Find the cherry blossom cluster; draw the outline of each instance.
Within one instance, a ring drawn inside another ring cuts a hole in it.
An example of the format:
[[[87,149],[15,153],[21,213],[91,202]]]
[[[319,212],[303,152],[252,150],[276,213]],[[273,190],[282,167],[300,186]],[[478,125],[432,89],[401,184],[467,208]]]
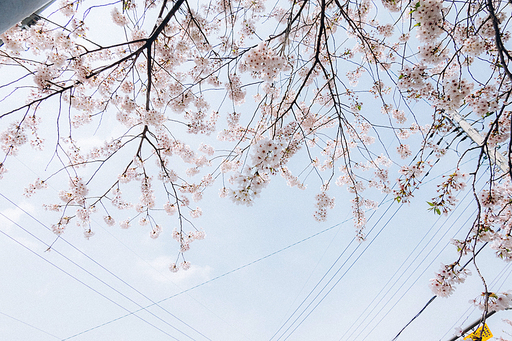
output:
[[[512,228],[512,208],[510,204],[510,199],[512,196],[512,187],[508,180],[491,188],[486,188],[478,192],[478,201],[481,207],[481,217],[474,225],[471,230],[469,235],[463,240],[455,240],[452,242],[457,248],[460,255],[468,254],[477,243],[484,243],[489,242],[497,257],[506,261],[512,261],[512,241],[510,237],[510,233]]]
[[[288,186],[292,187],[296,187],[303,190],[307,187],[299,180],[299,178],[295,176],[294,176],[288,168],[289,167],[284,166],[280,168],[280,172],[282,176],[287,182]]]
[[[423,63],[432,65],[436,65],[441,63],[446,60],[449,56],[449,48],[445,47],[440,43],[436,42],[425,42],[424,44],[418,47],[418,55],[421,59]]]
[[[126,201],[122,198],[122,193],[119,188],[114,188],[112,191],[113,196],[110,202],[111,202],[112,205],[120,210],[127,209],[132,207],[132,204]],[[112,221],[112,226],[114,220],[111,216],[108,220]]]
[[[436,103],[437,107],[449,111],[456,110],[461,107],[461,105],[466,97],[469,95],[475,84],[469,82],[464,79],[452,78],[450,79],[446,79],[443,81],[444,95]]]
[[[201,111],[195,112],[187,112],[185,116],[186,119],[191,120],[188,124],[188,132],[194,134],[202,134],[209,135],[216,130],[216,123],[219,116],[217,112],[214,112],[209,116],[205,113]]]
[[[470,302],[479,308],[483,310],[490,311],[498,311],[508,309],[512,307],[512,291],[505,291],[507,292],[496,293],[492,292],[482,293],[480,297],[470,300]]]
[[[400,0],[382,0],[382,3],[386,9],[387,9],[391,12],[396,12],[400,11],[402,1]]]
[[[322,192],[316,195],[316,203],[315,205],[317,209],[314,214],[315,219],[318,221],[325,221],[327,217],[327,208],[332,209],[334,208],[335,204],[335,199],[330,197],[329,196],[325,191],[322,191]]]
[[[240,118],[241,114],[235,111],[227,115],[226,119],[228,127],[220,132],[219,131],[218,138],[221,141],[238,141],[244,137],[245,130],[239,123]]]
[[[409,145],[401,143],[397,148],[397,151],[400,156],[402,159],[406,159],[410,157],[412,154]]]
[[[18,27],[13,27],[4,33],[0,34],[0,38],[7,49],[14,55],[18,55],[25,49],[23,44],[25,37],[25,32],[21,31]]]
[[[155,199],[154,191],[152,188],[152,179],[149,177],[144,177],[141,181],[141,194],[140,201],[139,199],[140,204],[136,206],[136,210],[139,212],[145,211],[144,210],[153,208],[155,205]]]
[[[236,204],[252,205],[254,199],[259,196],[263,188],[267,186],[270,180],[270,175],[277,173],[281,169],[281,165],[283,161],[283,157],[284,145],[279,141],[263,138],[253,146],[253,153],[251,157],[253,166],[248,167],[241,173],[234,174],[230,177],[229,182],[237,187],[237,189],[222,190],[221,196],[228,195]],[[227,172],[236,169],[236,164],[228,161],[223,163],[223,172]],[[291,179],[288,169],[282,171],[282,174],[287,176]]]
[[[69,178],[69,190],[65,191],[63,190],[59,192],[59,196],[62,201],[67,205],[78,205],[82,206],[85,205],[86,197],[88,193],[88,189],[85,184],[81,178]]]
[[[190,243],[191,243],[196,240],[203,240],[206,236],[204,231],[200,230],[192,231],[193,232],[184,233],[183,231],[176,229],[174,229],[172,234],[172,238],[177,241],[180,245],[180,252],[185,252],[189,250],[190,248]]]
[[[282,71],[286,71],[287,69],[286,58],[276,55],[274,51],[268,47],[265,43],[260,43],[257,47],[252,49],[246,54],[244,66],[250,70],[254,76],[262,79],[268,82],[272,82],[278,75]]]
[[[478,194],[479,203],[485,208],[493,208],[497,206],[500,207],[503,202],[505,198],[508,199],[508,194],[507,196],[503,195],[506,194],[500,190],[502,189],[498,187],[498,188],[485,189],[481,190]]]
[[[27,197],[29,197],[35,194],[36,190],[47,188],[47,183],[39,178],[37,178],[34,183],[30,184],[29,185],[28,187],[24,189],[24,195]],[[1,175],[1,169],[4,167],[0,167],[0,177]]]
[[[491,246],[496,252],[496,256],[508,262],[512,261],[512,238],[509,233],[496,233],[493,239]]]
[[[261,192],[268,184],[270,180],[268,174],[264,173],[260,173],[256,170],[253,174],[249,170],[241,174],[235,174],[230,177],[229,182],[237,187],[237,189],[231,189],[227,191],[228,195],[234,203],[239,204],[243,204],[248,206],[252,205],[255,198],[259,197]]]
[[[422,41],[427,43],[435,41],[443,32],[443,19],[442,6],[443,2],[439,0],[421,0],[413,5],[412,17],[419,23],[419,27],[417,29],[417,38]]]
[[[229,98],[236,104],[240,105],[244,103],[245,101],[246,92],[242,88],[242,83],[240,77],[235,74],[230,76],[229,81],[225,83],[225,87],[228,93]]]
[[[494,112],[498,109],[499,103],[496,99],[497,93],[495,86],[486,86],[476,91],[478,92],[473,92],[467,96],[466,96],[465,100],[469,105],[474,113],[478,115],[483,117],[489,113]]]
[[[6,155],[16,155],[19,147],[23,145],[28,141],[24,126],[16,123],[11,123],[7,129],[1,133],[0,137],[0,141],[2,149]]]
[[[114,7],[111,12],[112,20],[115,24],[120,26],[124,26],[128,23],[128,19],[121,13],[117,7]]]
[[[359,195],[352,199],[351,198],[352,205],[352,209],[354,220],[354,225],[356,229],[356,239],[361,242],[365,240],[365,236],[364,229],[366,225],[367,221],[366,216],[364,209],[364,199]]]
[[[475,35],[471,36],[464,40],[463,45],[463,52],[468,54],[469,55],[475,57],[480,55],[485,52],[486,48],[486,44],[484,40],[483,40],[479,37]]]
[[[96,212],[96,207],[94,206],[89,206],[87,207],[80,207],[76,209],[76,219],[77,217],[76,224],[77,226],[81,226],[85,227],[87,232],[91,228],[87,229],[86,227],[88,227],[90,222],[91,214]],[[89,234],[88,236],[86,233],[85,237],[87,238],[93,235],[94,234]]]
[[[457,284],[464,283],[467,276],[471,275],[470,271],[466,269],[457,268],[457,264],[452,264],[446,265],[442,264],[441,269],[437,274],[436,272],[436,277],[430,280],[430,287],[434,294],[440,297],[447,297],[451,295],[454,291]]]
[[[490,148],[495,147],[509,140],[510,139],[511,119],[512,111],[504,111],[499,117],[498,119],[489,123],[490,129],[488,135],[488,139],[487,141]]]
[[[107,226],[114,226],[116,222],[115,223],[115,219],[112,216],[108,215],[106,216],[104,216],[104,221]]]
[[[165,121],[165,116],[162,112],[155,110],[142,110],[138,113],[140,116],[139,122],[143,124],[152,126],[156,127],[160,127]],[[138,122],[131,122],[131,124],[137,124]]]
[[[34,76],[34,83],[43,91],[47,90],[50,86],[50,83],[54,80],[52,79],[56,78],[59,70],[56,66],[49,66],[42,64],[38,67],[38,68]]]
[[[453,174],[443,176],[444,180],[441,184],[437,185],[437,189],[438,195],[432,199],[432,201],[427,203],[430,205],[429,210],[433,211],[437,214],[442,214],[446,215],[456,206],[457,200],[454,192],[462,191],[466,186],[467,174],[462,173],[457,169]]]
[[[186,271],[187,270],[191,267],[191,263],[188,261],[184,261],[180,263],[182,264],[171,263],[169,267],[169,270],[174,273],[179,271],[180,268]]]
[[[252,156],[253,165],[259,169],[257,170],[267,171],[267,170],[271,171],[279,168],[281,162],[283,149],[284,147],[280,142],[264,138],[255,144],[255,149]]]
[[[402,166],[399,172],[402,176],[397,181],[399,188],[394,190],[395,199],[399,202],[406,203],[410,201],[410,199],[413,195],[413,191],[419,186],[421,182],[421,178],[425,171],[426,163],[422,161],[420,161],[410,166]]]
[[[62,235],[60,234],[64,233],[66,227],[69,223],[71,219],[70,217],[65,216],[60,219],[60,221],[56,224],[52,224],[51,229],[53,233],[57,235]]]
[[[162,229],[159,225],[155,225],[151,230],[150,232],[150,236],[153,240],[154,239],[158,238],[162,231]]]
[[[388,169],[387,169],[379,167],[374,170],[375,175],[373,179],[370,179],[368,183],[369,187],[373,187],[380,190],[382,192],[387,194],[391,192],[390,188],[389,173]]]
[[[3,176],[7,171],[7,170],[3,163],[0,163],[0,181],[3,177]]]
[[[426,72],[427,66],[422,64],[418,65],[410,66],[405,64],[400,73],[397,85],[401,89],[415,94],[418,93],[425,95],[431,91],[432,87],[430,83],[426,83],[425,81],[428,75]]]

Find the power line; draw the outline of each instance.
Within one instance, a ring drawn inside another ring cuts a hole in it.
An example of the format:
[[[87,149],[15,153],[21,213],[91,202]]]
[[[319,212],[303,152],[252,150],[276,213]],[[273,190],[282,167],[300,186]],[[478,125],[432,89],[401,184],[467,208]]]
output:
[[[385,225],[381,229],[376,236],[349,267],[342,276],[320,300],[299,324],[298,326],[294,328],[287,338],[295,331],[316,308],[334,288],[354,265],[361,256],[365,253],[368,248],[387,225],[402,206],[399,207]],[[326,288],[343,267],[352,257],[360,246],[360,243],[352,252],[347,259],[336,272],[315,297],[293,322],[281,335],[278,340],[282,338],[284,335],[297,321],[306,311]],[[323,280],[332,269],[334,266],[345,253],[348,248],[347,246],[333,264],[301,303],[274,334],[270,340],[272,340],[286,324],[296,313]],[[368,234],[369,235],[391,207],[392,202],[371,229]],[[440,159],[436,159],[434,165],[438,163]],[[423,180],[429,173],[430,171],[423,176]],[[386,195],[381,203],[384,202],[388,195]],[[368,221],[372,218],[374,213],[373,212]],[[354,238],[351,243],[355,240]]]
[[[139,294],[151,302],[155,303],[153,300],[138,290],[92,258],[63,238],[60,237],[63,241],[95,264]],[[133,300],[93,274],[58,251],[53,246],[52,248],[55,252],[63,257],[87,273],[119,294],[138,306],[141,307],[143,306]],[[50,230],[48,227],[28,212],[9,199],[4,194],[0,193],[1,196],[23,212],[48,230]],[[179,321],[205,338],[210,341],[212,340],[176,316],[166,309],[157,304],[156,305],[160,308]],[[39,241],[47,246],[50,246],[39,238],[18,224],[6,217],[8,219],[13,223]],[[150,314],[179,332],[184,333],[152,312],[148,311]],[[183,334],[190,338],[187,334]]]
[[[335,228],[351,220],[352,219],[348,219],[340,223],[336,224],[312,235],[287,246],[257,259],[253,261],[206,281],[175,294],[158,301],[154,303],[141,308],[124,315],[78,333],[69,337],[63,340],[68,340],[75,337],[86,333],[91,331],[102,327],[114,322],[118,321],[138,312],[145,310],[155,305],[176,297],[183,294],[219,279],[266,259],[279,253],[291,248],[317,236]]]
[[[295,327],[285,339],[285,340],[289,338],[297,329],[313,312],[319,305],[328,295],[345,276],[352,268],[355,264],[373,243],[385,228],[389,222],[400,209],[403,206],[399,206],[392,216],[386,223],[377,233],[375,237],[369,242],[363,250],[352,263],[349,267],[315,305],[310,311]],[[350,259],[357,249],[361,244],[360,243],[356,249],[342,265],[331,278],[324,286],[321,291],[317,294],[313,300],[302,312],[293,322],[291,326],[287,328],[281,337],[288,331],[291,327],[305,312],[318,297],[339,272],[343,267]],[[376,224],[381,220],[379,219]]]
[[[299,305],[289,317],[273,335],[270,340],[272,340],[293,316],[297,313],[300,308],[313,293],[315,290],[334,267],[338,261],[342,258],[345,253],[355,240],[354,237],[349,244],[342,252],[323,276],[309,293],[302,301]],[[317,295],[313,300],[303,311],[282,334],[279,339],[283,337],[284,335],[320,294],[341,270],[345,264],[349,261],[354,254],[361,245],[360,243],[352,252],[349,256],[327,283]],[[387,213],[391,206],[392,201],[388,207],[378,220],[373,226],[368,233],[369,236],[373,230],[381,219]],[[376,211],[374,211],[368,220],[372,218]],[[381,204],[385,201],[386,196],[382,201]],[[365,250],[369,247],[367,246]]]
[[[0,312],[0,314],[5,316],[16,321],[28,326],[39,331],[55,338],[61,340],[61,338],[44,330],[26,322],[12,316],[2,312]]]
[[[411,289],[417,282],[427,269],[431,267],[433,263],[450,243],[446,243],[445,245],[432,260],[427,266],[416,278],[409,286],[405,291],[400,297],[393,305],[377,323],[367,334],[363,340],[367,338],[383,320],[397,305],[403,298]],[[409,275],[407,279],[402,283],[379,311],[379,314],[390,302],[393,299],[412,276],[414,272]],[[430,254],[434,249],[431,249],[419,264],[423,263]],[[464,225],[463,223],[457,232],[458,234]],[[370,324],[377,316],[371,319]],[[447,231],[440,239],[440,240],[446,235]],[[430,304],[431,303],[427,303],[424,309]],[[468,220],[471,218],[469,216]]]
[[[397,340],[397,339],[400,335],[415,319],[421,315],[429,304],[439,296],[435,295],[429,300],[429,301],[420,311],[420,312],[415,315],[399,332],[392,340],[393,341]],[[488,243],[489,242],[487,242],[483,244],[479,250],[475,252],[473,256],[461,267],[461,271],[463,269],[472,262],[475,257],[479,254]]]
[[[305,238],[267,255],[230,271],[216,277],[173,295],[156,302],[152,301],[152,304],[148,305],[129,313],[112,320],[106,322],[73,335],[62,340],[67,340],[104,326],[146,309],[170,299],[216,280],[240,270],[286,250],[337,227],[351,220],[353,220],[350,218]],[[1,196],[47,229],[50,229],[27,211],[26,211],[0,192],[0,196]],[[63,241],[94,262],[120,280],[122,280],[101,265],[85,254],[62,237],[60,237]],[[132,289],[137,290],[136,289],[130,286]]]
[[[79,279],[42,256],[8,234],[0,229],[0,233],[10,239],[30,252],[46,262],[59,270],[96,293],[109,301],[124,310],[129,311],[129,310],[113,300]],[[139,316],[135,315],[139,319],[165,334],[173,339],[178,341],[178,339],[168,333],[150,322]],[[9,220],[13,223],[16,224],[16,223],[2,213],[0,211],[0,215]]]
[[[428,230],[409,254],[391,277],[358,317],[352,324],[351,328],[348,328],[340,339],[342,341],[353,326],[360,320],[385,289],[393,280],[408,261],[409,261],[409,265],[405,268],[394,282],[394,283],[384,294],[369,312],[363,320],[359,323],[348,337],[348,339],[352,339],[352,335],[359,329],[364,322],[377,307],[391,290],[405,274],[406,271],[410,268],[447,222],[446,219],[426,243],[420,251],[419,249],[420,245],[427,237],[442,217],[440,216]],[[470,205],[468,204],[465,209],[461,212],[456,220],[457,221]],[[470,192],[468,191],[460,202],[461,203],[466,199]],[[377,314],[384,309],[384,307],[390,302],[389,301],[381,308]],[[422,263],[430,253],[430,251],[418,265]],[[416,256],[412,259],[414,252],[418,252]],[[448,230],[440,238],[440,239],[444,238]],[[412,274],[405,280],[404,284],[412,275]],[[362,331],[354,338],[354,339],[358,337]],[[373,321],[373,318],[367,325]],[[402,284],[398,290],[404,285]],[[392,296],[393,298],[397,292]]]
[[[306,287],[306,286],[310,280],[312,278],[313,274],[318,267],[322,260],[325,256],[328,250],[329,249],[336,238],[340,230],[339,228],[336,233],[331,240],[329,244],[325,249],[322,256],[319,259],[317,263],[314,268],[313,267],[308,277],[305,281],[300,291],[298,292],[285,315],[288,315],[291,309],[291,305],[292,307],[298,299],[300,295]],[[348,221],[353,219],[352,218],[346,219],[348,218],[344,218]],[[347,247],[348,247],[352,244],[353,240],[352,240]],[[349,215],[348,213],[347,216]]]
[[[409,287],[401,297],[395,303],[391,308],[368,333],[364,339],[369,336],[372,331],[376,328],[395,306],[402,300],[405,295],[419,279],[421,274],[416,279]],[[426,308],[431,302],[430,300],[415,317],[414,316],[400,332],[395,336],[394,340],[409,326],[411,322],[419,316]],[[471,259],[466,262],[460,269],[464,269],[482,250],[487,244],[486,242],[474,255]],[[384,306],[379,310],[380,313],[384,308],[405,284],[405,281],[397,290]],[[429,268],[433,262],[450,243],[447,243],[443,248],[431,262],[428,266]],[[455,234],[459,233],[462,228],[469,220],[472,216],[469,216],[465,223],[461,225],[459,229]],[[462,213],[456,218],[455,222],[459,220],[462,214]],[[377,317],[375,316],[370,322],[370,323]],[[424,259],[420,264],[425,260],[428,254],[424,258]],[[469,206],[469,205],[463,210],[465,211]],[[444,237],[448,231],[447,230],[443,236]],[[431,300],[435,299],[435,295]],[[413,275],[411,274],[408,279]],[[433,251],[432,249],[429,254]],[[466,194],[464,198],[468,195]]]
[[[366,339],[373,331],[382,321],[397,304],[402,300],[405,295],[419,279],[432,264],[446,248],[450,243],[448,242],[438,253],[422,272],[418,275],[414,281],[387,312],[371,330],[369,331],[364,339]],[[418,268],[427,258],[434,250],[433,247],[423,258],[418,265],[415,271],[408,276],[406,280],[402,283],[394,293],[387,301],[379,310],[375,316],[371,319],[367,325],[368,326],[372,321],[376,319],[378,314],[383,310],[398,293],[400,289],[404,286]],[[406,270],[411,266],[416,259],[420,256],[422,251],[424,250],[437,234],[440,230],[448,221],[445,221],[439,228],[426,245],[421,250],[410,264]],[[468,204],[455,220],[456,221],[452,223],[452,227],[458,221],[470,206],[470,204]],[[462,224],[460,226],[458,231],[456,231],[455,235],[460,232],[464,225],[468,222],[471,217],[471,214],[466,221]],[[450,230],[449,228],[438,240],[435,245],[439,244]],[[467,192],[461,202],[465,199],[470,192]],[[393,286],[388,289],[385,295],[391,290]],[[362,331],[355,337],[357,338],[363,331]],[[432,229],[435,224],[428,230],[430,231]],[[410,253],[409,257],[411,257],[413,252]],[[383,297],[381,300],[385,298]]]
[[[319,280],[315,286],[309,293],[302,301],[299,305],[292,313],[284,323],[282,323],[281,327],[277,330],[269,340],[269,341],[273,339],[292,317],[305,302],[313,292],[327,275],[331,269],[332,269],[345,253],[355,240],[355,238],[354,237],[351,241],[345,248],[335,261],[320,280]],[[359,246],[359,244],[356,248],[356,251]]]
[[[154,303],[154,301],[138,290],[113,273],[108,269],[103,266],[69,242],[61,236],[58,238],[62,240],[67,244],[79,252],[116,278],[141,295],[147,299],[152,303]],[[124,243],[112,234],[109,230],[105,229],[91,217],[91,221],[95,222],[99,226],[106,232],[114,239],[137,257],[161,274],[161,273],[137,253]],[[50,230],[47,226],[32,215],[19,206],[14,202],[0,193],[0,196],[2,196],[12,204],[48,230]],[[159,305],[156,305],[160,308],[178,320],[192,329],[195,329],[186,323],[163,307]],[[36,176],[41,177],[36,172],[22,161],[15,157],[15,159]],[[203,304],[193,297],[189,296],[199,304],[212,313],[225,323],[229,324]],[[58,192],[54,187],[48,186],[56,192]],[[181,291],[183,289],[177,285],[173,282]],[[197,331],[201,335],[208,339],[208,338]],[[169,279],[171,277],[164,276]]]

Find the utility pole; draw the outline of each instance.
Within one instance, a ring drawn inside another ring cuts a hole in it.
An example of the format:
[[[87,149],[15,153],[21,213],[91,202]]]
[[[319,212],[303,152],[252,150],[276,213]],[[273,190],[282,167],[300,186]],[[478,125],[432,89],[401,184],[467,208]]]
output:
[[[485,139],[478,131],[474,128],[455,110],[448,112],[448,117],[453,121],[457,123],[472,140],[480,146],[484,147],[484,152],[487,154],[493,164],[497,165],[505,174],[509,174],[509,163],[506,158],[495,147],[493,150],[489,150],[488,146],[485,146],[484,145]],[[469,331],[479,324],[486,320],[489,317],[495,314],[497,311],[492,311],[485,314],[485,316],[479,319],[473,323],[463,330],[460,336],[455,336],[447,341],[454,341],[465,335]]]
[[[480,146],[484,145],[485,138],[474,128],[455,110],[448,112],[448,117],[453,121],[457,123],[472,140]],[[509,171],[508,160],[495,148],[493,150],[489,150],[487,146],[484,146],[484,150],[492,162],[493,163],[500,167],[500,168],[506,175]]]

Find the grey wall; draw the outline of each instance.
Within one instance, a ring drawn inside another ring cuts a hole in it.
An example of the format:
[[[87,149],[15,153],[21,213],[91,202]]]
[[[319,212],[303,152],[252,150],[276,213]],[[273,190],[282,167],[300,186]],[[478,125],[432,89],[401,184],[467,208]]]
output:
[[[0,0],[0,34],[3,33],[8,29],[21,21],[32,14],[43,6],[52,0]]]

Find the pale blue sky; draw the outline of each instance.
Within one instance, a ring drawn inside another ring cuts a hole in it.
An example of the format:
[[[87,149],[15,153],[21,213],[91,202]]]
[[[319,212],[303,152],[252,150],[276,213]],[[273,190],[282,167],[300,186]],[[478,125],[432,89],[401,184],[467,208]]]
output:
[[[196,330],[190,328],[158,307],[137,315],[156,326],[156,328],[131,315],[74,338],[78,340],[166,340],[171,338],[157,327],[181,341],[190,338],[173,329],[170,324],[194,340],[206,339],[198,331],[213,340],[268,340],[311,291],[306,306],[314,296],[314,302],[298,320],[308,314],[335,282],[342,278],[327,296],[288,339],[293,340],[340,340],[361,340],[376,326],[366,340],[390,340],[423,306],[432,297],[427,283],[442,262],[451,262],[456,254],[451,246],[441,252],[450,237],[471,221],[471,207],[464,211],[468,202],[467,197],[449,218],[438,218],[426,210],[426,204],[419,192],[413,204],[401,206],[385,202],[370,220],[369,229],[377,222],[366,243],[348,245],[353,237],[353,228],[343,203],[345,189],[334,189],[338,203],[326,223],[317,223],[312,217],[312,190],[301,192],[286,187],[283,180],[277,178],[252,207],[237,206],[214,195],[205,198],[204,214],[199,223],[208,232],[205,240],[195,242],[187,257],[194,266],[187,272],[170,273],[166,268],[176,255],[176,248],[167,228],[157,241],[150,239],[146,228],[135,226],[127,230],[92,222],[96,235],[89,240],[83,238],[81,229],[70,227],[61,240],[56,241],[51,252],[45,252],[47,246],[2,217],[2,256],[3,260],[0,304],[1,322],[0,335],[7,340],[51,340],[56,338],[33,328],[37,328],[63,339],[118,318],[152,302],[126,285],[132,286],[155,302],[159,301],[207,281],[212,281],[164,302],[160,305]],[[466,319],[462,326],[477,319],[478,311],[468,314],[469,300],[483,290],[474,274],[448,299],[438,298],[403,334],[400,339],[428,340],[449,338],[458,319]],[[24,171],[38,173],[37,168],[13,163],[20,172],[10,171],[3,181],[2,194],[18,204],[21,209],[1,198],[1,212],[48,244],[55,241],[54,235],[21,210],[29,213],[48,226],[53,220],[40,208],[41,198],[29,201],[20,196],[17,178]],[[510,281],[510,265],[496,260],[488,249],[478,258],[489,283],[503,270],[494,288]],[[500,318],[510,317],[510,312],[499,312],[488,321],[496,336],[505,327]],[[330,227],[332,228],[312,238],[220,278],[224,274],[282,249]],[[380,291],[369,320],[356,320]],[[355,322],[366,327],[352,333]],[[29,248],[31,252],[19,245],[7,235]],[[326,289],[316,298],[319,289],[326,285]],[[115,278],[103,266],[124,281]],[[375,241],[374,236],[386,225]],[[285,336],[298,325],[293,324]],[[14,318],[34,326],[29,327]],[[403,262],[404,266],[392,277]]]
[[[459,195],[460,203],[450,217],[439,217],[427,211],[426,201],[435,193],[436,177],[452,167],[449,156],[438,164],[420,192],[416,193],[412,203],[400,206],[383,195],[371,194],[381,205],[375,213],[369,212],[368,240],[360,245],[354,241],[354,230],[350,217],[350,194],[343,188],[332,186],[329,194],[336,198],[336,207],[330,211],[327,222],[318,223],[313,219],[314,197],[321,184],[313,176],[306,191],[287,187],[283,178],[276,177],[251,207],[239,206],[218,197],[219,182],[198,205],[203,208],[203,216],[196,221],[206,232],[206,240],[193,242],[186,256],[192,264],[191,270],[172,273],[166,268],[175,259],[178,247],[170,235],[176,221],[164,217],[163,232],[157,240],[149,238],[149,229],[134,223],[130,229],[122,230],[119,226],[107,227],[98,214],[91,225],[96,235],[88,240],[83,237],[83,230],[72,223],[60,240],[48,228],[58,216],[42,209],[42,203],[57,202],[58,181],[29,200],[22,196],[23,188],[37,177],[47,177],[53,166],[46,169],[52,150],[51,145],[43,153],[35,153],[25,145],[17,157],[7,159],[9,171],[0,182],[0,256],[3,265],[0,270],[0,340],[216,340],[220,341],[243,340],[391,340],[433,296],[427,284],[441,264],[456,260],[454,246],[445,247],[452,237],[465,234],[472,221],[474,205],[470,203],[471,193],[464,192]],[[403,333],[398,340],[428,341],[450,339],[455,327],[464,327],[478,318],[480,313],[467,303],[484,289],[471,265],[473,275],[448,299],[438,298]],[[490,249],[486,249],[477,258],[491,290],[511,289],[511,265],[497,260]],[[495,335],[504,335],[502,329],[512,334],[512,327],[502,323],[501,318],[512,318],[512,312],[498,312],[487,322]],[[148,309],[123,317],[127,314],[151,305]],[[113,211],[118,218],[130,213]],[[100,130],[96,134],[98,140],[107,132]],[[193,138],[191,144],[199,144],[202,138]],[[9,123],[1,120],[0,131]],[[51,121],[41,128],[51,130]],[[44,251],[53,243],[52,251]],[[101,129],[110,130],[107,123]]]

